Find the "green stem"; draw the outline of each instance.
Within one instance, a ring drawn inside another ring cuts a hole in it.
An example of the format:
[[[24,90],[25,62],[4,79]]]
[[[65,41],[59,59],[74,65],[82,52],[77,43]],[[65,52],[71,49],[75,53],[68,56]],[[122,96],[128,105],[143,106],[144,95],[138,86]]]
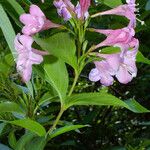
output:
[[[60,112],[59,113],[54,123],[53,124],[53,125],[48,131],[46,135],[46,136],[54,131],[61,117],[65,110],[64,106],[61,106]],[[71,95],[73,91],[75,86],[78,79],[78,75],[79,76],[76,70],[75,72],[75,76],[74,81],[70,90],[68,96],[72,96]]]
[[[95,18],[96,17],[101,16],[101,12],[91,15],[91,18]]]
[[[78,60],[80,58],[81,50],[81,46],[80,41],[77,41],[78,48],[77,50],[78,56]]]
[[[75,72],[75,77],[71,88],[69,92],[68,96],[72,96],[71,95],[74,89],[78,79],[79,75],[76,70]]]
[[[62,115],[65,110],[63,106],[62,106],[58,115],[52,127],[48,130],[47,135],[53,131],[56,127]]]

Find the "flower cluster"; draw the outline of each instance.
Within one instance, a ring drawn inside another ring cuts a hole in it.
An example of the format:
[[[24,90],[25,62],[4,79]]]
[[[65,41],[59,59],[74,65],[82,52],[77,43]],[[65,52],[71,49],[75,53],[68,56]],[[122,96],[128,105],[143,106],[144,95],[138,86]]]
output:
[[[72,4],[70,0],[55,0],[54,3],[54,4],[57,9],[58,14],[62,17],[63,17],[65,21],[67,21],[71,19],[73,16],[73,18],[75,17],[79,19],[83,19],[81,20],[87,19],[89,15],[88,10],[88,9],[90,5],[90,0],[81,0],[77,3],[76,7]]]
[[[136,25],[135,2],[135,0],[126,0],[127,4],[119,6],[116,8],[103,12],[98,13],[93,17],[100,15],[107,15],[111,14],[124,16],[128,18],[129,19],[129,23],[127,27],[121,29],[111,30],[107,30],[93,29],[93,31],[106,35],[106,39],[97,45],[96,44],[96,48],[99,48],[105,46],[111,46],[118,47],[122,50],[121,51],[120,53],[112,54],[99,54],[98,52],[97,56],[102,57],[105,59],[103,60],[94,62],[95,66],[96,67],[90,71],[89,78],[90,80],[95,82],[100,80],[100,81],[103,85],[108,86],[112,85],[114,80],[113,75],[117,78],[119,82],[125,84],[131,81],[137,74],[137,70],[135,60],[136,62],[136,55],[138,51],[139,43],[138,39],[134,38],[135,33],[134,29]]]
[[[70,21],[71,24],[71,19],[81,26],[84,25],[79,23],[85,23],[88,17],[94,18],[95,17],[105,15],[118,15],[126,17],[129,21],[128,26],[121,29],[115,29],[117,30],[109,29],[105,30],[99,29],[88,29],[88,30],[102,34],[106,35],[106,39],[94,47],[94,50],[106,46],[120,47],[120,53],[108,54],[96,53],[96,56],[103,58],[103,61],[94,61],[95,67],[89,74],[89,79],[95,82],[100,81],[100,83],[106,86],[112,85],[114,81],[114,77],[118,79],[119,82],[125,84],[131,81],[137,74],[137,70],[135,61],[139,46],[139,41],[134,37],[135,33],[134,29],[136,26],[136,7],[135,0],[126,0],[126,4],[117,7],[103,12],[100,12],[90,16],[88,12],[90,5],[90,0],[80,0],[75,7],[70,0],[54,0],[53,4],[57,9],[58,15],[62,17],[66,21]],[[17,69],[21,74],[24,82],[30,81],[32,70],[32,64],[40,64],[43,60],[43,55],[47,55],[49,53],[42,51],[37,50],[31,47],[34,40],[32,38],[33,35],[41,31],[53,28],[59,28],[63,25],[56,24],[47,19],[46,17],[39,7],[35,5],[30,6],[29,14],[23,14],[20,16],[20,20],[24,25],[22,31],[23,35],[18,34],[15,39],[15,47],[18,53],[17,64]],[[83,39],[85,34],[86,33],[82,33],[82,35],[76,36]],[[84,40],[80,40],[80,45],[83,45]],[[83,29],[82,32],[86,31],[86,29]],[[80,31],[77,31],[77,33],[81,33]]]
[[[24,82],[28,82],[30,80],[32,72],[32,65],[35,64],[40,64],[43,60],[43,55],[47,55],[49,53],[41,51],[35,49],[31,47],[34,40],[33,40],[32,36],[37,33],[43,30],[60,27],[60,25],[54,23],[47,19],[44,14],[39,7],[35,5],[31,5],[30,7],[29,14],[23,14],[20,16],[20,20],[24,25],[24,26],[22,30],[23,35],[19,34],[16,37],[14,43],[15,44],[15,48],[18,54],[17,61],[17,69],[18,71],[21,75]]]

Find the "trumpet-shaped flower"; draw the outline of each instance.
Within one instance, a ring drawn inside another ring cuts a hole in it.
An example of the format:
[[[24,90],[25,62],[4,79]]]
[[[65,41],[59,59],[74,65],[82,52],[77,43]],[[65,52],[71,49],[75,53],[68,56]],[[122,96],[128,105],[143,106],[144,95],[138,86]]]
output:
[[[95,66],[95,68],[90,71],[89,78],[90,80],[96,82],[100,80],[101,83],[106,86],[112,85],[114,80],[113,76],[115,76],[118,80],[121,83],[126,84],[132,80],[134,76],[135,78],[137,74],[136,62],[135,64],[136,59],[136,55],[138,50],[139,44],[138,40],[134,38],[131,43],[130,42],[128,48],[123,52],[125,53],[109,54],[98,54],[98,56],[105,58],[105,60],[99,61],[94,62]],[[128,50],[129,48],[130,46],[132,49],[133,50]]]
[[[136,25],[136,16],[135,11],[136,13],[136,7],[135,0],[126,0],[127,4],[121,5],[117,7],[110,10],[98,13],[95,15],[93,16],[104,15],[112,15],[110,14],[124,16],[130,20],[129,26],[131,27],[135,27]]]
[[[94,29],[94,31],[104,34],[108,37],[103,41],[97,45],[96,46],[95,48],[99,48],[105,46],[116,46],[121,48],[123,54],[124,50],[128,49],[129,45],[129,43],[131,43],[133,39],[133,37],[135,34],[134,30],[133,28],[125,27],[127,28],[112,30],[104,30]]]
[[[39,32],[40,31],[52,28],[56,28],[61,26],[59,25],[54,23],[47,19],[44,14],[39,7],[35,5],[31,5],[30,8],[29,12],[31,13],[27,14],[22,14],[20,17],[20,21],[25,25],[22,30],[22,33],[26,35],[32,35]]]
[[[130,45],[131,46],[135,47],[131,50],[126,50],[122,58],[122,55],[121,58],[120,64],[118,70],[116,74],[116,77],[120,83],[126,84],[131,81],[135,76],[136,78],[137,73],[136,62],[135,64],[136,59],[137,51],[138,53],[139,41],[136,39],[134,39]]]
[[[76,7],[72,4],[70,0],[55,0],[54,3],[54,5],[57,9],[58,14],[62,17],[63,17],[65,21],[67,21],[73,17],[76,17],[83,20],[88,18],[89,15],[88,10],[88,9],[90,5],[90,0],[79,0],[81,1],[77,3]]]
[[[46,55],[48,53],[46,52],[39,51],[37,50],[32,48],[31,46],[33,42],[33,41],[32,37],[26,35],[22,35],[18,34],[15,39],[14,44],[15,44],[15,48],[18,54],[17,61],[17,69],[18,71],[21,75],[24,82],[28,82],[30,80],[32,72],[32,65],[35,64],[40,64],[43,60],[43,59],[42,55]]]
[[[92,81],[96,82],[100,80],[100,81],[103,85],[108,86],[112,85],[114,80],[113,75],[115,75],[117,71],[119,66],[120,58],[118,54],[102,54],[104,55],[98,54],[98,56],[105,58],[105,60],[99,61],[94,62],[95,66],[97,67],[93,69],[92,69],[89,75],[89,79]]]
[[[65,21],[67,21],[72,18],[72,15],[71,14],[74,10],[74,6],[71,2],[70,0],[56,0],[54,1],[54,5],[57,9],[57,12],[60,16],[64,18]]]
[[[88,11],[90,4],[90,0],[80,0],[80,1],[77,5],[75,9],[75,12],[77,16],[77,18],[79,18],[83,19],[83,20],[88,18],[89,14]]]

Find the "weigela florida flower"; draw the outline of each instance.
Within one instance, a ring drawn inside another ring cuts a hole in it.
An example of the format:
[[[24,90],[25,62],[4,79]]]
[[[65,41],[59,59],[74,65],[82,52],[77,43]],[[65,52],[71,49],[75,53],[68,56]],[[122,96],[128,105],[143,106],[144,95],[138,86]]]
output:
[[[63,17],[65,21],[67,21],[73,17],[74,16],[75,16],[79,19],[83,19],[81,20],[87,19],[89,15],[88,10],[88,9],[90,5],[90,0],[81,0],[77,3],[76,7],[72,4],[70,0],[55,0],[54,3],[54,5],[57,9],[58,14],[62,17]]]
[[[15,39],[14,43],[15,45],[15,49],[16,49],[18,54],[17,61],[17,69],[18,71],[21,75],[24,82],[28,82],[30,80],[32,72],[32,65],[35,64],[40,64],[43,60],[42,54],[43,55],[47,55],[48,53],[46,52],[37,50],[31,47],[31,46],[33,42],[33,41],[32,37],[31,37],[27,35],[22,35],[18,34]]]
[[[27,14],[22,14],[20,17],[20,21],[25,25],[22,30],[22,33],[26,35],[32,35],[39,32],[39,31],[46,30],[52,28],[56,28],[61,26],[59,25],[54,23],[47,19],[46,17],[39,7],[35,5],[31,5],[30,8],[29,12],[31,13]]]
[[[99,48],[105,46],[119,46],[122,50],[126,48],[124,47],[128,47],[128,45],[132,40],[135,34],[134,29],[129,27],[125,27],[125,28],[113,30],[104,30],[96,29],[92,29],[93,31],[106,35],[107,37],[106,39],[97,45],[96,44],[96,48]]]
[[[99,61],[95,61],[94,63],[96,67],[97,68],[92,69],[89,75],[89,79],[92,81],[96,82],[100,80],[100,81],[103,85],[108,86],[112,85],[114,80],[113,76],[115,76],[117,78],[120,83],[126,84],[132,80],[137,74],[137,70],[135,62],[136,60],[136,55],[138,50],[139,44],[138,40],[134,38],[125,51],[124,49],[124,53],[110,54],[98,54],[97,56],[105,58],[105,60]],[[132,47],[132,50],[129,50],[129,47]]]
[[[136,7],[135,0],[126,0],[127,4],[121,5],[113,9],[106,11],[98,13],[92,16],[95,17],[101,15],[110,15],[114,14],[112,15],[117,15],[124,16],[130,20],[129,26],[131,27],[135,27],[136,25],[136,16],[135,11],[136,13]]]
[[[95,66],[95,68],[91,70],[90,74],[89,75],[89,79],[92,81],[96,82],[100,80],[101,84],[106,85],[104,86],[108,86],[112,85],[114,80],[112,76],[115,75],[116,72],[119,66],[120,59],[119,54],[113,54],[109,55],[103,54],[98,54],[99,57],[102,57],[106,59],[101,61],[96,61],[94,62]]]
[[[65,22],[66,21],[72,18],[71,12],[75,11],[74,10],[74,5],[69,1],[71,0],[56,0],[54,1],[54,5],[57,9],[57,12],[60,16],[64,18]]]

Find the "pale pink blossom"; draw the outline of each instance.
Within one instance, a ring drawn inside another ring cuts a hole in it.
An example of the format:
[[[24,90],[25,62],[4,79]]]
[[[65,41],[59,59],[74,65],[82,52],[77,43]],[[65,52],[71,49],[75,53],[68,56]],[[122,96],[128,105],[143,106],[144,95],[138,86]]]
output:
[[[95,82],[100,81],[102,85],[108,86],[112,85],[114,80],[114,76],[117,78],[120,83],[126,84],[132,80],[137,74],[136,59],[137,51],[138,53],[139,42],[137,39],[133,38],[132,40],[126,48],[126,50],[124,50],[124,53],[110,54],[97,54],[97,56],[102,57],[106,60],[98,61],[96,61],[94,62],[95,66],[95,68],[90,71],[89,78],[90,80]],[[131,50],[128,49],[131,48]]]
[[[88,18],[89,16],[89,12],[88,11],[90,4],[90,0],[80,0],[80,1],[77,5],[75,9],[75,12],[77,16],[77,18],[79,18],[83,19],[83,20]]]
[[[135,11],[136,13],[136,7],[135,0],[126,0],[127,4],[121,5],[115,8],[102,12],[98,13],[92,16],[95,17],[101,15],[117,15],[124,16],[130,20],[129,26],[131,27],[135,27],[136,25],[136,16]]]
[[[129,45],[127,44],[131,42],[133,37],[135,34],[134,29],[132,28],[127,27],[125,28],[113,30],[108,30],[92,29],[96,32],[106,35],[107,37],[106,39],[97,45],[96,44],[96,48],[99,48],[105,46],[119,46],[117,45],[125,46],[125,47]]]
[[[123,56],[121,56],[121,59],[120,64],[118,70],[116,74],[116,77],[120,83],[126,84],[132,80],[133,78],[137,76],[136,58],[137,53],[138,51],[139,45],[139,41],[136,39],[134,39],[130,44],[130,46],[134,47],[131,49],[133,50],[126,50]]]
[[[46,30],[52,28],[56,28],[61,26],[59,25],[54,23],[47,19],[43,12],[42,11],[39,7],[35,5],[31,5],[30,8],[29,12],[31,13],[27,14],[22,14],[20,17],[20,21],[25,25],[22,30],[22,33],[26,35],[32,35],[39,32],[39,31]]]
[[[95,66],[95,68],[91,70],[90,74],[89,75],[89,79],[92,81],[96,82],[100,80],[100,83],[106,86],[109,86],[113,84],[114,80],[113,76],[115,75],[118,70],[119,66],[120,60],[119,54],[98,54],[99,57],[102,57],[106,59],[101,61],[96,61],[94,62]]]
[[[74,5],[72,4],[70,0],[55,0],[53,4],[54,4],[54,5],[57,9],[57,13],[62,17],[63,17],[65,21],[67,21],[72,18],[72,14],[70,13],[73,13],[74,9]]]
[[[77,17],[75,18],[81,19],[83,20],[88,18],[89,15],[88,10],[88,9],[90,5],[90,0],[79,0],[81,1],[77,3],[76,7],[72,4],[70,0],[55,0],[54,3],[54,5],[57,9],[58,14],[62,17],[63,17],[65,21],[67,21],[71,19],[73,17]]]
[[[33,41],[32,37],[31,37],[27,35],[22,35],[18,34],[15,39],[14,44],[15,44],[15,48],[18,54],[17,61],[17,70],[20,74],[21,75],[24,82],[28,82],[30,80],[32,72],[32,65],[35,64],[40,64],[43,60],[42,54],[43,55],[47,55],[48,53],[46,52],[37,50],[32,48],[31,46],[33,42]]]

